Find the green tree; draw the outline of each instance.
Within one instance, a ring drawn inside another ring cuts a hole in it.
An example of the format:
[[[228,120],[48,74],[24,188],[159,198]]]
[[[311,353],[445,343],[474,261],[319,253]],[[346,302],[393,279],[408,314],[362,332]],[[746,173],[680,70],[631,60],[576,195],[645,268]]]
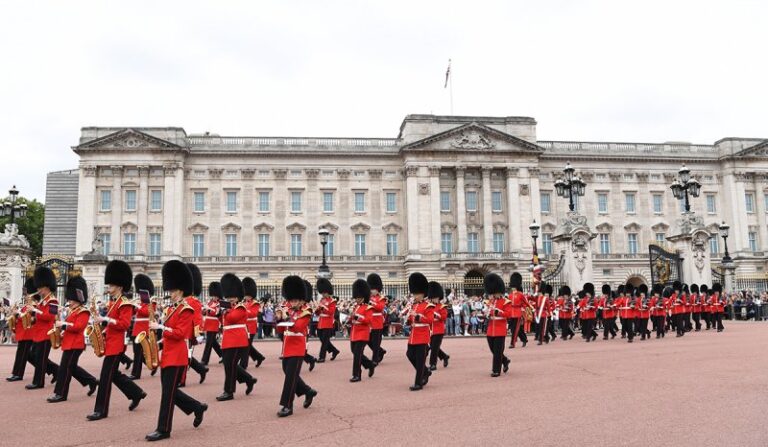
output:
[[[25,236],[28,240],[35,256],[41,256],[43,244],[44,218],[45,209],[43,204],[35,200],[31,200],[21,197],[17,197],[16,204],[27,204],[28,207],[26,216],[22,218],[15,218],[19,229],[19,233]],[[10,223],[10,216],[0,217],[0,231],[4,231],[5,225]],[[6,201],[10,202],[10,197],[6,197],[2,201]]]

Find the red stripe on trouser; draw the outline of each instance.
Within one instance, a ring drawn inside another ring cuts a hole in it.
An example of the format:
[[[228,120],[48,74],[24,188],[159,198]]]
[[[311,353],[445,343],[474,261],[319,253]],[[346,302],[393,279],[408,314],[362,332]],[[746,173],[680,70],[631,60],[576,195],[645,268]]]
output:
[[[175,393],[177,389],[178,385],[179,375],[180,369],[177,369],[174,377],[174,381],[172,383],[172,390],[168,405],[169,405],[167,415],[167,419],[165,425],[166,431],[170,432],[170,422],[172,415],[175,397]]]
[[[115,362],[112,363],[110,370],[109,381],[108,379],[107,388],[105,394],[104,406],[103,410],[105,415],[108,413],[110,397],[111,397],[111,392],[113,381],[113,377],[116,365],[116,362],[119,363],[119,359],[115,356]],[[106,357],[104,361],[107,361]]]
[[[296,383],[296,379],[298,378],[300,368],[302,361],[300,358],[298,364],[296,367],[296,371],[293,378],[290,390],[289,404],[289,408],[293,409],[292,408],[295,392]]]

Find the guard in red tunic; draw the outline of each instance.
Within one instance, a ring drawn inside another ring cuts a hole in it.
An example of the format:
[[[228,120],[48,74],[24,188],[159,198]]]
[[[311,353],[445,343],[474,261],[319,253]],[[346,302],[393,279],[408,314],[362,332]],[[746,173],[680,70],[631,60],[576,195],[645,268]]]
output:
[[[407,348],[407,356],[415,371],[414,385],[410,386],[411,391],[421,390],[427,383],[431,374],[426,364],[428,347],[431,336],[430,328],[434,318],[434,305],[423,300],[428,292],[428,279],[422,274],[417,272],[409,275],[409,290],[413,300],[407,311],[406,322],[411,328]]]
[[[634,288],[628,284],[619,288],[621,295],[617,304],[622,326],[622,338],[626,337],[629,343],[632,343],[635,335],[634,324],[635,315],[637,303],[636,302],[636,297],[633,296]]]
[[[219,302],[222,296],[221,284],[217,281],[209,283],[208,290],[208,294],[209,300],[207,304],[203,306],[203,329],[205,333],[205,337],[206,341],[203,354],[201,358],[201,363],[207,366],[210,360],[211,350],[215,351],[220,359],[222,356],[222,351],[217,338],[220,327],[220,313],[221,311]]]
[[[591,283],[585,283],[582,290],[583,294],[578,305],[581,330],[582,330],[582,338],[584,338],[586,342],[594,341],[597,337],[597,333],[595,329],[597,306],[597,299],[594,295],[594,285]]]
[[[537,320],[537,327],[536,340],[538,341],[538,345],[542,345],[542,343],[549,343],[550,339],[555,337],[550,337],[551,323],[551,317],[552,305],[551,300],[552,286],[548,284],[541,284],[542,293],[538,294],[535,305],[535,317]]]
[[[656,338],[658,339],[664,337],[665,320],[666,312],[664,303],[664,299],[662,295],[663,291],[661,284],[654,284],[651,290],[652,295],[650,300],[651,316],[653,323],[653,327],[656,333]]]
[[[133,276],[129,265],[123,261],[113,260],[107,265],[104,280],[110,299],[106,316],[92,316],[95,320],[106,324],[105,335],[105,350],[94,409],[94,413],[88,414],[87,419],[93,421],[108,417],[109,405],[113,382],[130,401],[129,411],[134,410],[147,395],[137,384],[118,370],[119,360],[125,349],[125,335],[129,327],[134,308],[132,303],[123,294],[131,289]]]
[[[431,281],[428,285],[428,298],[434,306],[434,320],[431,328],[430,351],[430,371],[437,370],[437,361],[442,359],[444,367],[447,367],[450,357],[441,348],[444,335],[446,331],[446,322],[448,315],[447,305],[443,303],[444,297],[444,291],[441,285],[437,282]]]
[[[637,325],[634,330],[641,335],[641,340],[650,339],[651,333],[648,328],[648,324],[652,311],[650,302],[651,298],[648,293],[648,288],[646,284],[641,284],[638,289],[639,297],[638,299],[640,304],[637,314]]]
[[[302,308],[310,309],[310,312],[312,312],[311,308],[314,306],[314,299],[315,295],[311,283],[307,280],[303,280],[305,286],[307,301],[305,305]],[[304,357],[303,361],[309,365],[308,371],[313,371],[317,363],[317,359],[307,351]]]
[[[98,384],[97,379],[78,365],[79,358],[85,348],[84,332],[90,318],[90,311],[84,306],[88,296],[88,289],[86,281],[80,276],[75,276],[69,280],[66,287],[65,298],[68,302],[69,314],[66,321],[56,321],[53,326],[62,330],[62,340],[61,344],[62,354],[54,394],[46,400],[50,403],[62,402],[67,400],[70,382],[73,377],[84,386],[89,386],[88,397],[94,393]]]
[[[522,292],[522,277],[519,273],[515,272],[510,275],[510,283],[509,300],[511,303],[511,312],[508,321],[509,328],[512,334],[510,348],[514,348],[518,337],[523,344],[523,348],[528,344],[527,336],[523,328],[523,308],[527,307],[533,309],[533,306]]]
[[[220,283],[225,301],[221,301],[223,327],[222,346],[223,364],[225,373],[224,392],[216,397],[217,401],[233,400],[236,387],[235,381],[247,384],[246,395],[250,394],[257,380],[241,367],[239,361],[242,356],[247,356],[249,343],[246,326],[247,318],[247,311],[242,302],[244,295],[244,290],[241,280],[234,274],[228,273],[222,276]]]
[[[677,337],[681,337],[685,335],[685,325],[684,321],[685,307],[685,296],[684,298],[682,283],[679,281],[674,281],[673,286],[674,293],[672,297],[672,307],[671,311],[674,325],[676,331]]]
[[[316,289],[322,296],[314,312],[318,315],[317,329],[318,337],[321,342],[321,346],[317,362],[321,363],[325,362],[326,355],[330,352],[331,356],[330,360],[333,362],[340,352],[333,344],[331,340],[335,332],[335,316],[337,305],[333,296],[333,286],[329,280],[325,278],[319,278],[316,284]]]
[[[598,306],[602,309],[603,331],[603,340],[607,340],[610,333],[611,339],[615,338],[617,334],[616,327],[616,313],[617,311],[616,306],[610,285],[604,284],[601,289],[602,293]]]
[[[203,342],[202,333],[203,316],[202,307],[202,303],[200,300],[203,290],[202,275],[198,267],[192,263],[187,263],[186,265],[190,271],[193,279],[193,294],[186,297],[185,300],[188,305],[193,308],[194,312],[193,319],[193,332],[189,342],[189,348],[188,352],[189,362],[189,367],[200,375],[200,384],[204,383],[209,368],[194,357],[194,346]],[[180,386],[185,386],[187,373],[185,372],[182,377]]]
[[[58,365],[49,360],[51,345],[48,333],[53,327],[59,311],[59,304],[55,296],[57,282],[54,274],[48,267],[38,267],[34,272],[34,283],[41,301],[31,308],[35,321],[32,329],[33,345],[32,350],[35,370],[32,383],[25,386],[26,389],[38,389],[44,387],[45,373],[53,375],[55,380],[58,370]]]
[[[490,273],[484,277],[484,290],[488,299],[487,303],[488,309],[488,327],[486,333],[487,342],[490,350],[493,356],[491,377],[498,377],[503,369],[504,374],[508,372],[510,361],[504,354],[505,340],[507,333],[507,321],[513,313],[512,302],[504,297],[504,282],[502,278],[496,274]]]
[[[132,380],[140,380],[143,364],[142,360],[143,356],[143,350],[141,344],[136,342],[135,339],[140,333],[149,331],[149,318],[150,312],[154,313],[156,310],[156,304],[151,301],[148,303],[141,303],[137,309],[134,318],[134,322],[131,337],[133,341],[133,357],[134,361],[131,373],[128,377]],[[147,275],[141,274],[136,274],[134,280],[134,290],[137,295],[142,290],[147,291],[150,297],[154,296],[154,285],[151,279]]]
[[[571,289],[567,286],[562,286],[558,292],[558,297],[556,305],[557,307],[562,340],[572,339],[575,334],[572,327],[573,312],[573,304],[571,296]]]
[[[712,327],[716,328],[717,332],[721,332],[725,329],[722,322],[725,306],[725,299],[722,295],[722,287],[720,283],[714,283],[712,289],[713,292],[710,298],[710,306],[712,322]]]
[[[261,312],[261,308],[260,303],[256,300],[257,292],[257,287],[255,281],[249,277],[244,277],[242,281],[244,289],[245,297],[244,305],[248,313],[247,324],[249,343],[249,351],[247,356],[241,358],[240,365],[244,368],[248,367],[249,358],[254,360],[256,368],[260,366],[266,357],[253,346],[253,342],[258,330],[258,319]]]
[[[709,301],[709,289],[706,284],[702,284],[699,288],[701,299],[702,306],[701,308],[702,318],[706,324],[706,330],[710,330],[712,321],[711,314],[711,307]]]
[[[152,322],[149,327],[153,330],[162,329],[164,346],[160,360],[162,390],[158,420],[156,430],[146,436],[146,440],[153,441],[169,438],[172,427],[174,408],[176,405],[187,415],[194,413],[193,427],[198,427],[203,419],[204,413],[208,408],[207,404],[199,402],[177,388],[188,363],[188,342],[193,336],[195,320],[195,310],[184,300],[195,292],[192,273],[182,261],[170,260],[162,268],[163,289],[171,295],[172,304],[166,311],[162,323]]]
[[[36,294],[37,290],[34,286],[34,281],[31,277],[27,278],[23,286],[23,297],[20,303],[20,307],[15,309],[13,316],[15,319],[15,323],[11,329],[14,330],[15,337],[17,344],[15,359],[11,375],[5,379],[10,382],[23,380],[27,362],[35,366],[31,356],[31,350],[33,342],[33,333],[32,328],[24,329],[23,317],[32,311],[32,305],[27,302],[33,299],[29,296]]]
[[[300,375],[302,363],[307,351],[306,341],[312,313],[306,306],[309,301],[303,279],[297,276],[289,276],[283,279],[282,288],[282,294],[289,306],[287,318],[278,324],[277,330],[283,334],[282,361],[282,368],[285,376],[280,403],[281,408],[278,413],[279,418],[293,415],[293,402],[295,396],[305,396],[303,408],[309,408],[318,392],[304,382]]]
[[[382,296],[383,284],[380,276],[375,273],[370,273],[367,278],[367,282],[371,290],[370,304],[373,309],[373,318],[371,324],[371,333],[368,345],[372,352],[372,361],[377,364],[381,362],[387,351],[381,347],[385,315],[385,311],[388,303],[386,297]]]
[[[699,292],[699,286],[696,284],[692,284],[690,287],[691,295],[690,293],[691,307],[691,314],[693,321],[694,327],[694,331],[699,332],[701,329],[701,319],[702,307],[701,296]]]
[[[352,376],[349,382],[357,382],[361,381],[362,368],[368,369],[368,378],[374,375],[376,364],[364,355],[364,348],[369,342],[373,317],[374,309],[370,304],[370,297],[371,291],[367,282],[362,279],[358,279],[353,283],[352,292],[352,296],[355,301],[355,305],[348,321],[351,326],[350,334],[351,350],[353,354]]]

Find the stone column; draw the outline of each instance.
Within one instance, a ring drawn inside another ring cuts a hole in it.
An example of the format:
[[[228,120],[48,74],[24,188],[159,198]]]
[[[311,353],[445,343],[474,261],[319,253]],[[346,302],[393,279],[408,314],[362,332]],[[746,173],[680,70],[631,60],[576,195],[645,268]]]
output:
[[[96,211],[96,205],[100,198],[96,186],[96,179],[98,168],[92,165],[83,165],[80,170],[78,191],[77,230],[76,248],[75,253],[79,256],[92,251],[92,243],[95,236],[94,231]]]
[[[430,196],[431,236],[431,251],[434,253],[440,253],[441,249],[441,239],[440,190],[440,176],[441,166],[429,166],[430,180]]]
[[[147,238],[148,220],[148,210],[150,206],[148,188],[149,166],[137,166],[139,178],[139,187],[137,201],[137,229],[136,242],[137,246],[136,253],[142,253],[149,254],[149,250]],[[162,205],[164,207],[173,203],[164,201]]]
[[[761,251],[768,249],[768,225],[766,221],[766,205],[764,195],[765,194],[758,180],[758,176],[753,174],[753,185],[755,192],[756,209],[757,215],[759,241],[758,248]]]
[[[122,220],[123,204],[122,186],[123,166],[110,166],[113,178],[112,199],[112,206],[111,215],[112,219],[111,226],[111,251],[115,253],[123,253],[123,244],[121,230]]]
[[[24,279],[23,273],[30,264],[33,253],[29,248],[29,244],[25,236],[18,234],[18,229],[17,225],[6,224],[4,233],[0,233],[0,300],[7,298],[11,304],[17,303],[22,300],[22,290]]]
[[[734,291],[735,283],[735,275],[736,267],[735,263],[731,262],[726,264],[722,264],[724,276],[723,292],[730,293]]]
[[[712,272],[711,259],[709,249],[709,243],[710,233],[705,230],[702,225],[701,227],[672,236],[668,238],[680,255],[682,259],[682,270],[683,282],[691,284],[712,284]]]
[[[338,184],[338,196],[336,204],[339,207],[335,210],[338,217],[339,228],[334,235],[334,255],[354,255],[354,238],[351,234],[350,226],[354,224],[352,219],[356,218],[354,211],[354,197],[351,190],[349,178],[352,173],[350,169],[338,169],[337,173],[339,181]]]
[[[182,256],[182,242],[185,232],[183,228],[184,204],[183,175],[178,174],[179,166],[174,164],[167,164],[163,166],[164,172],[164,201],[165,211],[163,214],[163,247],[164,251],[167,255],[178,256]],[[211,247],[210,241],[206,241],[207,248],[206,255],[210,255],[209,251]],[[209,234],[215,232],[217,227],[211,226]]]
[[[457,207],[456,211],[457,219],[458,252],[467,252],[467,237],[466,214],[466,199],[464,182],[465,182],[465,166],[457,166],[456,169],[457,197]]]
[[[509,251],[520,251],[522,248],[522,234],[519,230],[520,210],[519,182],[518,177],[519,168],[507,166],[506,171],[507,207],[508,223],[508,229]]]
[[[566,218],[561,220],[557,229],[557,234],[553,237],[553,241],[559,243],[559,249],[564,252],[565,259],[564,270],[568,285],[575,291],[579,291],[586,282],[594,282],[591,241],[596,235],[589,228],[586,217],[576,212],[569,212]]]
[[[482,167],[482,187],[483,195],[482,199],[483,219],[483,231],[484,235],[483,252],[492,252],[492,240],[493,228],[492,215],[491,192],[491,168],[487,167]]]
[[[256,214],[254,207],[258,208],[257,198],[253,182],[255,172],[254,168],[240,169],[242,180],[242,211],[241,215],[242,229],[239,236],[241,247],[238,254],[241,256],[257,255],[256,241],[253,229],[255,224],[254,217]]]
[[[320,211],[322,204],[322,197],[319,191],[318,182],[318,178],[320,174],[320,169],[304,169],[307,180],[307,184],[305,198],[306,217],[307,229],[305,235],[306,239],[305,255],[322,255],[322,248],[319,240],[318,227],[321,223]]]
[[[729,207],[730,215],[730,223],[732,234],[730,239],[732,252],[740,252],[748,250],[747,235],[748,237],[748,222],[746,218],[745,191],[744,183],[739,173],[733,173],[725,175],[725,183],[728,185],[726,191],[730,191],[729,197],[723,203],[730,203]]]
[[[415,255],[419,253],[419,222],[418,218],[419,210],[418,203],[419,199],[418,182],[418,174],[419,166],[410,165],[405,167],[406,177],[406,195],[407,217],[407,223],[408,227],[407,231],[408,237],[407,246],[409,255]]]

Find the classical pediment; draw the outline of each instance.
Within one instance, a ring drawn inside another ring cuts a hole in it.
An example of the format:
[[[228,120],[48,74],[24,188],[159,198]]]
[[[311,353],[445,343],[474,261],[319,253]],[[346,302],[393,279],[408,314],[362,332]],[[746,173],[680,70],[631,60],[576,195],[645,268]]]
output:
[[[390,222],[382,226],[382,230],[389,233],[394,233],[402,231],[402,227],[394,222]]]
[[[257,232],[270,232],[274,230],[274,226],[266,222],[260,222],[262,223],[256,224],[253,229]]]
[[[541,153],[544,149],[533,143],[476,122],[472,122],[428,137],[403,146],[402,151],[420,151],[425,150],[458,152],[467,151],[506,152]]]
[[[229,222],[221,226],[222,231],[239,231],[243,228],[241,226],[233,222]]]
[[[206,231],[210,228],[208,226],[202,223],[198,222],[188,227],[188,230],[194,232],[199,232]]]
[[[78,153],[83,150],[170,150],[175,151],[188,149],[171,142],[132,128],[126,128],[104,136],[94,139],[73,147],[73,150]]]
[[[318,229],[326,229],[330,232],[334,232],[338,230],[339,229],[338,225],[335,224],[331,222],[326,222],[318,227]]]
[[[286,227],[287,230],[293,232],[301,232],[305,231],[307,227],[304,225],[298,222],[294,222],[287,226]]]
[[[370,225],[367,224],[363,222],[359,222],[349,227],[351,230],[357,232],[366,232],[370,230],[371,229]]]
[[[743,149],[735,154],[734,153],[734,157],[756,157],[760,158],[764,157],[768,157],[768,139],[762,142],[747,148]]]

